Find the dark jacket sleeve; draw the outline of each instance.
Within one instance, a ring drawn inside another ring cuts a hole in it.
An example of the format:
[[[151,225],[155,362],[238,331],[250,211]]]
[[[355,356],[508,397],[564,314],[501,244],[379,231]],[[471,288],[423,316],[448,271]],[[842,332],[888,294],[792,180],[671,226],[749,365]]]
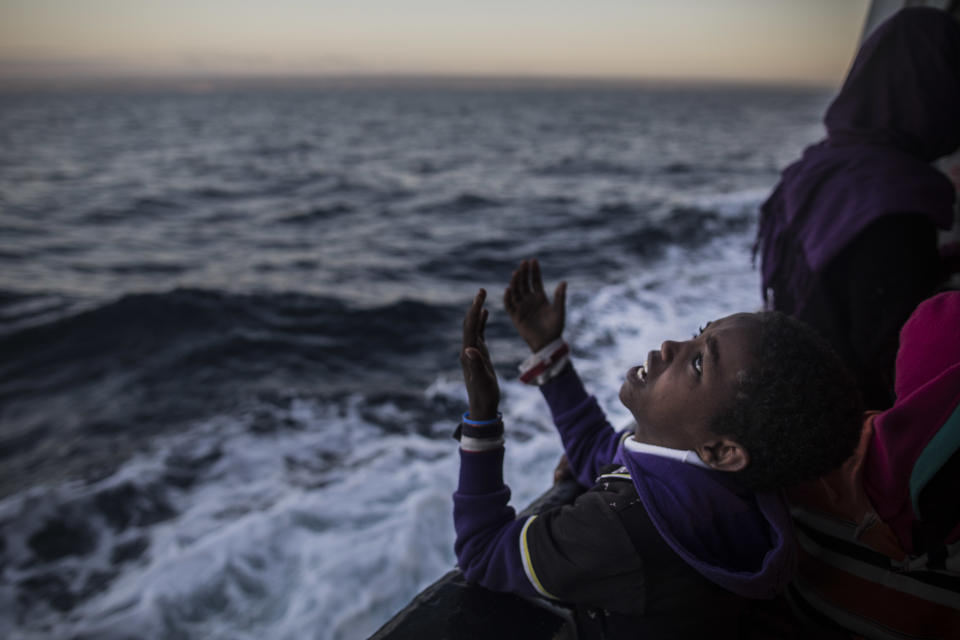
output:
[[[561,438],[571,468],[579,484],[585,487],[593,487],[602,467],[612,462],[619,443],[620,437],[607,420],[595,397],[588,395],[578,375],[571,364],[559,375],[543,385],[541,389]]]
[[[460,482],[454,497],[455,550],[459,565],[467,580],[493,590],[540,596],[581,604],[618,602],[622,598],[635,606],[643,601],[635,596],[643,587],[641,576],[642,563],[631,542],[604,492],[591,492],[580,497],[574,504],[539,515],[516,520],[513,509],[508,506],[510,492],[502,480],[503,448],[482,452],[461,452]]]
[[[523,536],[523,545],[528,551],[529,573],[534,577],[539,591],[544,595],[569,603],[600,607],[623,614],[638,615],[643,613],[646,589],[642,561],[615,510],[616,494],[599,491],[591,491],[582,495],[571,505],[556,509],[531,520]]]

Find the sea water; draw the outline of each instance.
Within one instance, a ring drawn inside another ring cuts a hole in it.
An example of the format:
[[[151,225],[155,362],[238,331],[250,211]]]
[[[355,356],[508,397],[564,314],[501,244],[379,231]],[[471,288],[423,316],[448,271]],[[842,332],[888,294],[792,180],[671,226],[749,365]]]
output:
[[[507,434],[506,479],[520,508],[548,487],[561,449],[538,391],[517,383],[515,366],[527,353],[498,300],[513,270],[523,258],[539,257],[549,292],[561,278],[569,282],[567,330],[577,368],[615,425],[629,417],[616,398],[625,372],[668,338],[685,338],[710,318],[761,307],[758,275],[750,260],[758,209],[783,167],[823,133],[818,119],[830,96],[817,91],[704,87],[365,87],[354,88],[188,91],[58,91],[0,94],[0,636],[7,638],[366,638],[424,587],[454,567],[451,495],[457,475],[457,445],[449,436],[466,404],[458,364],[461,316],[479,286],[490,291],[488,342],[500,379]]]

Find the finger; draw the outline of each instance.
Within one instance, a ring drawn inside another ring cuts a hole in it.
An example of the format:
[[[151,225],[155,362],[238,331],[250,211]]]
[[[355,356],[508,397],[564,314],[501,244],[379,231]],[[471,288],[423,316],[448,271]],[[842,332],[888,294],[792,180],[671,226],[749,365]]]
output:
[[[477,340],[476,331],[481,311],[486,294],[485,290],[481,288],[475,297],[464,319],[462,344],[464,348],[475,345]]]
[[[565,301],[567,285],[566,281],[562,281],[557,286],[555,290],[553,304],[554,310],[558,312],[562,318],[565,311]]]
[[[484,334],[489,313],[487,309],[483,309],[480,319],[479,328],[477,334],[477,341],[476,346],[484,358],[489,360],[489,353],[486,346]]]
[[[534,258],[531,262],[531,281],[532,291],[536,294],[544,294],[544,291],[541,273],[538,260]]]
[[[530,261],[524,260],[521,264],[522,275],[521,278],[521,286],[524,294],[528,294],[532,292],[530,281]]]
[[[504,289],[503,302],[504,306],[508,313],[512,315],[516,308],[512,299],[511,293],[511,289],[509,286]]]
[[[512,301],[515,305],[519,305],[523,296],[521,288],[521,284],[522,264],[513,272],[509,288]]]

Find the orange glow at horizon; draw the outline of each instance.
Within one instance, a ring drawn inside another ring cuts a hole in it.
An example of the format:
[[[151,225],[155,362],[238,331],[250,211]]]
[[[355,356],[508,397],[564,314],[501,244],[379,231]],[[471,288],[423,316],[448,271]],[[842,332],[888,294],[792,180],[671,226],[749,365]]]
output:
[[[322,0],[276,0],[269,5],[245,0],[168,1],[160,3],[137,0],[0,0],[0,77],[174,73],[283,74],[304,75],[359,74],[523,75],[752,81],[836,85],[843,76],[857,45],[869,0],[813,0],[801,3],[782,0],[690,0],[684,1],[596,0],[590,4],[565,0],[490,0],[482,4],[451,0],[410,0],[400,3],[383,0],[357,0],[351,4]]]

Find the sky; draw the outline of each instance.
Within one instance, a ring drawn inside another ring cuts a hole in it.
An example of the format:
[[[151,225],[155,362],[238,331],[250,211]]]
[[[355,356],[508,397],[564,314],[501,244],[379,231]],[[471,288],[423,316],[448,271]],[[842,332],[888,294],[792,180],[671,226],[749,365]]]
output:
[[[0,0],[0,78],[75,76],[241,75],[272,76],[378,75],[527,76],[702,80],[838,86],[856,50],[870,0],[154,0]]]

